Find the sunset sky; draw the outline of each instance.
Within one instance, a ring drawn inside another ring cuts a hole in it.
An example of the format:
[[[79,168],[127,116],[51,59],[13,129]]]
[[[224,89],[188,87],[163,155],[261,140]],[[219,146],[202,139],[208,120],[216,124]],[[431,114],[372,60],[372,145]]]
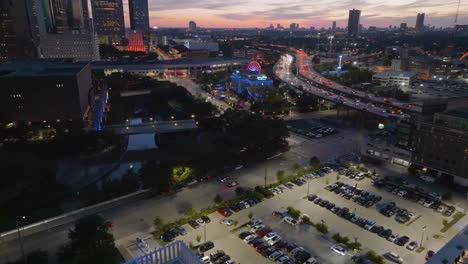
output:
[[[235,1],[217,0],[149,0],[151,26],[166,27],[187,27],[189,20],[195,20],[200,27],[234,27],[238,28],[249,27],[267,27],[271,23],[275,25],[279,23],[287,27],[292,21],[306,27],[330,27],[332,21],[337,21],[337,27],[345,27],[347,22],[348,10],[354,8],[362,10],[361,23],[366,27],[370,25],[379,26],[398,25],[403,22],[407,22],[409,26],[414,27],[417,12],[426,12],[425,24],[429,24],[437,26],[453,26],[457,4],[457,0],[331,0],[239,0]],[[468,0],[461,0],[458,24],[468,24]],[[128,26],[128,0],[123,0],[126,14],[126,21]]]

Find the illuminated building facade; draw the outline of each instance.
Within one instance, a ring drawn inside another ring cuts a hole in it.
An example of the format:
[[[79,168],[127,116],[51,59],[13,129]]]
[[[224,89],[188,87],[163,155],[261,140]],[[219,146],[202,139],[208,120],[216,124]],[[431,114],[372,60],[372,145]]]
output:
[[[145,32],[149,32],[150,25],[149,24],[149,19],[148,0],[129,0],[129,5],[130,25],[131,29],[136,31]]]
[[[266,75],[261,73],[261,67],[259,63],[255,61],[253,61],[247,66],[247,70],[241,71],[240,70],[236,71],[231,75],[231,79],[232,83],[231,90],[237,94],[243,96],[248,96],[254,99],[261,99],[261,90],[270,88],[273,84],[273,80],[269,79]]]
[[[124,18],[123,5],[122,0],[92,0],[92,4],[93,18],[95,26],[99,41],[99,44],[108,44],[110,45],[119,44],[124,36],[125,38],[125,31]]]
[[[127,47],[127,51],[136,52],[146,52],[146,48],[144,44],[143,37],[143,33],[141,32],[131,32],[128,34],[128,38],[129,42]]]

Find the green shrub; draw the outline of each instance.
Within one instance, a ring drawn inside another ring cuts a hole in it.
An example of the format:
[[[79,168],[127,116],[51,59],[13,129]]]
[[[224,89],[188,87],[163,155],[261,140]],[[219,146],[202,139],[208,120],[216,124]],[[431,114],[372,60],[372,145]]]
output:
[[[299,219],[301,214],[300,210],[294,208],[290,206],[288,208],[287,206],[287,211],[290,216],[291,214],[291,216],[296,218]]]

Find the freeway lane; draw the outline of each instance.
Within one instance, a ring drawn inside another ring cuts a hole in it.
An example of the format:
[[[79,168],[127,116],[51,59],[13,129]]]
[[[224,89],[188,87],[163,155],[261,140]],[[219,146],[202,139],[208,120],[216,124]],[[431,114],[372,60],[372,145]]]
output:
[[[325,85],[326,87],[342,94],[345,94],[349,96],[359,98],[364,100],[369,101],[375,104],[381,104],[396,108],[401,109],[408,112],[420,112],[423,110],[419,107],[406,103],[397,101],[393,99],[389,99],[375,96],[375,95],[358,90],[347,87],[327,79],[314,70],[311,64],[312,58],[307,55],[304,51],[295,49],[290,49],[296,53],[298,63],[298,67],[300,74],[304,76],[309,80],[313,82],[318,85]],[[351,57],[351,59],[358,59],[361,57],[357,56],[358,57]]]
[[[388,113],[387,109],[381,108],[377,106],[368,104],[362,103],[358,100],[344,96],[338,95],[330,91],[326,91],[318,87],[313,85],[311,81],[305,82],[293,75],[291,71],[291,67],[294,57],[288,54],[281,57],[281,58],[275,67],[275,73],[278,78],[296,87],[302,86],[307,92],[320,98],[334,103],[344,105],[344,106],[358,110],[364,110],[371,113],[381,117],[388,118],[399,118],[403,117],[400,115]]]

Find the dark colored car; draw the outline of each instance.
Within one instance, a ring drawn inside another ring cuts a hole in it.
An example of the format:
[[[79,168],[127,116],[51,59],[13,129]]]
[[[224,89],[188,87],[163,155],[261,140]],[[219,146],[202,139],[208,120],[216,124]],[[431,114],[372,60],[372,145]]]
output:
[[[255,247],[255,248],[257,252],[261,252],[270,246],[268,244],[263,242],[264,243],[261,243],[256,246]]]
[[[207,216],[201,216],[201,219],[206,223],[210,223],[211,221],[211,219]]]
[[[191,220],[188,222],[191,227],[195,229],[199,228],[200,226],[196,221],[192,220]]]
[[[256,235],[260,237],[262,237],[271,232],[273,230],[270,227],[266,226],[264,227],[263,227],[256,231]]]
[[[213,263],[216,264],[222,264],[231,259],[229,255],[225,255],[223,256]]]
[[[222,250],[219,250],[210,254],[210,260],[213,262],[219,259],[223,256],[227,254]]]
[[[291,243],[293,244],[288,244],[290,245],[286,246],[286,251],[289,253],[290,252],[297,247],[299,246],[295,243]]]
[[[435,252],[431,250],[430,250],[426,253],[425,260],[428,261],[435,253]]]
[[[270,255],[277,250],[276,249],[273,245],[272,247],[268,247],[267,249],[263,250],[262,254],[264,257],[268,257]]]
[[[260,244],[264,242],[262,238],[258,237],[259,238],[256,238],[249,242],[248,244],[250,244],[254,247],[255,247]]]
[[[407,243],[409,242],[410,238],[407,236],[402,236],[398,238],[395,242],[395,244],[400,245],[398,246],[403,246]]]
[[[314,204],[318,204],[323,200],[320,198],[318,198],[314,200]]]
[[[253,235],[253,233],[249,231],[245,231],[241,233],[238,235],[239,238],[243,240],[244,239],[248,236],[251,235]]]
[[[169,230],[169,231],[164,232],[161,237],[161,240],[165,242],[170,242],[174,240],[174,239],[177,235],[173,230]]]
[[[275,248],[279,250],[287,247],[288,243],[288,242],[281,240],[279,241],[273,246],[277,247]]]
[[[215,247],[213,246],[215,246],[213,242],[209,241],[204,243],[199,247],[199,251],[201,252],[205,252],[213,248]]]
[[[317,195],[313,194],[314,195],[309,195],[308,198],[309,201],[314,201],[317,197]]]

